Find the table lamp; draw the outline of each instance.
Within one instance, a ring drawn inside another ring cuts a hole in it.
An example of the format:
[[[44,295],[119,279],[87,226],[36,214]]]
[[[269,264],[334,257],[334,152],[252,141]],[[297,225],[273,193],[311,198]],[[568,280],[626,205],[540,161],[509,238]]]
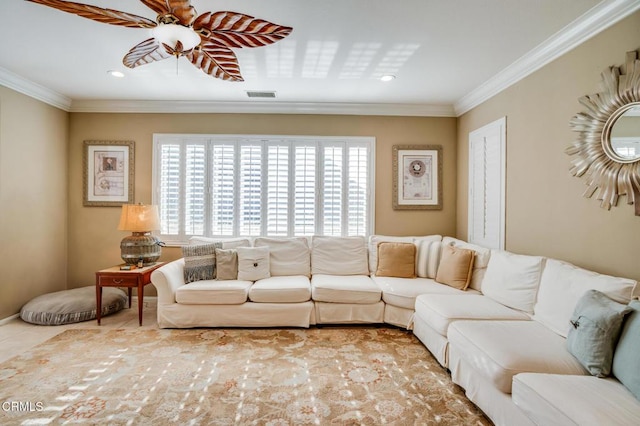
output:
[[[156,205],[128,204],[124,204],[122,208],[121,216],[118,230],[132,231],[132,235],[125,237],[121,242],[121,256],[126,264],[137,265],[141,262],[143,266],[148,266],[154,264],[159,258],[161,254],[161,243],[155,236],[151,235],[151,231],[160,230],[160,223],[158,209]]]

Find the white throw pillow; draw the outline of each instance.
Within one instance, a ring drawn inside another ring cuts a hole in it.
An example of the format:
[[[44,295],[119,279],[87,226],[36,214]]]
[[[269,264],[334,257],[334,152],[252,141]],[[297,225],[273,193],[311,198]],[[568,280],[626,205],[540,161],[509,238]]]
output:
[[[254,243],[255,247],[268,247],[270,255],[270,270],[271,276],[292,276],[301,275],[309,277],[311,272],[310,261],[310,252],[307,237],[285,238],[264,238],[260,237],[255,239]]]
[[[475,250],[475,256],[471,281],[468,287],[477,290],[481,290],[484,277],[491,255],[491,249],[450,237],[444,237],[441,245],[452,245],[459,248]]]
[[[528,313],[533,313],[533,308],[535,303],[544,261],[544,257],[513,254],[506,251],[492,250],[490,258],[482,284],[482,292],[492,299],[506,306]]]
[[[434,279],[437,274],[438,266],[440,262],[442,247],[442,237],[439,235],[432,235],[434,236],[420,237],[416,237],[414,242],[417,247],[416,264],[416,268],[417,276],[423,278],[429,278]]]
[[[548,258],[543,272],[537,299],[534,309],[533,319],[541,323],[563,337],[567,337],[570,325],[570,320],[579,299],[590,289],[598,290],[617,302],[628,304],[635,295],[634,290],[636,286],[636,281],[629,279],[614,277],[600,274],[580,268],[568,263]]]
[[[312,240],[312,249],[311,256],[312,274],[341,275],[369,275],[368,260],[366,242],[363,237],[344,237],[314,236]]]
[[[255,281],[270,277],[270,270],[269,247],[237,247],[238,261],[238,280]]]

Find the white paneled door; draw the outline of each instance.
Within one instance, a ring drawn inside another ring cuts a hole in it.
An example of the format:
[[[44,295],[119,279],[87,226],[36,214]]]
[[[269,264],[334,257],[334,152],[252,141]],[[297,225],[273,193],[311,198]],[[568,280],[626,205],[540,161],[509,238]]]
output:
[[[505,200],[506,178],[506,116],[470,133],[469,138],[469,196],[468,225],[468,242],[495,249],[505,249]]]

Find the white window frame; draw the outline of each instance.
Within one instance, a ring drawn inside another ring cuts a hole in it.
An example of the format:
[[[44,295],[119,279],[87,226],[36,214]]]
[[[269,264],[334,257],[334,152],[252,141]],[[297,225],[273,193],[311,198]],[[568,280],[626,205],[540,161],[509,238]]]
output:
[[[289,155],[289,194],[295,190],[294,183],[295,177],[292,166],[295,161],[295,145],[316,146],[316,187],[323,178],[324,147],[334,145],[345,146],[342,168],[343,172],[342,193],[342,236],[346,236],[348,231],[348,219],[347,206],[349,181],[348,176],[348,151],[350,147],[359,146],[368,148],[367,202],[366,220],[367,224],[364,237],[370,236],[375,228],[375,137],[307,136],[275,135],[194,134],[169,134],[159,133],[153,135],[152,184],[152,204],[159,205],[161,185],[160,178],[161,146],[167,143],[182,144],[186,142],[205,143],[207,155],[207,163],[211,161],[210,151],[213,144],[225,142],[239,145],[257,143],[263,144],[263,161],[268,154],[267,145],[281,143],[290,144]],[[233,228],[233,235],[216,235],[211,233],[211,214],[206,210],[205,219],[205,235],[193,235],[185,232],[183,218],[180,224],[180,229],[177,235],[164,235],[159,232],[158,237],[168,245],[180,246],[187,243],[191,237],[198,236],[217,238],[228,238],[247,237],[239,233],[239,221],[235,218]],[[314,235],[323,235],[322,198],[321,191],[316,191],[315,226]],[[290,194],[287,236],[291,238],[294,234],[293,212],[294,206]],[[211,204],[210,168],[207,164],[206,180],[206,203],[208,209]],[[260,236],[266,235],[266,211],[263,207]],[[234,213],[239,209],[239,191],[235,190]],[[238,177],[239,156],[235,156],[234,179]],[[183,210],[185,205],[184,193],[180,193],[180,209]],[[262,188],[266,187],[266,172],[263,167],[262,173],[263,179]],[[185,178],[184,158],[181,165],[181,178]],[[265,194],[263,193],[262,198],[264,203]]]

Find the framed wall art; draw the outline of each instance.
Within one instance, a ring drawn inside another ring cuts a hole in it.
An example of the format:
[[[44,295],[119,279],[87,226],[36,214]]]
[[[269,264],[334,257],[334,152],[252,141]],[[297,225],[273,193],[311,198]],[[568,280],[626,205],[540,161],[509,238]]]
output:
[[[84,141],[83,170],[83,206],[120,206],[124,204],[130,204],[134,202],[134,141]]]
[[[413,210],[422,209],[441,210],[443,205],[442,200],[442,145],[393,145],[393,210]]]

